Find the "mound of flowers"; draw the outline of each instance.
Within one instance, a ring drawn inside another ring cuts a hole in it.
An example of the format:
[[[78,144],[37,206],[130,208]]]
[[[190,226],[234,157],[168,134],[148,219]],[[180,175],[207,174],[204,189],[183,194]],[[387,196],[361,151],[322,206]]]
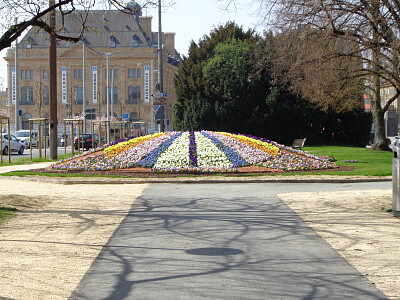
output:
[[[55,164],[52,168],[60,170],[68,170],[99,171],[140,167],[149,169],[154,172],[236,172],[240,167],[251,166],[257,166],[272,169],[289,171],[300,170],[313,170],[333,168],[335,165],[327,160],[306,153],[262,138],[246,135],[223,132],[201,131],[175,132],[159,133],[138,137],[134,137],[118,141],[97,149]]]

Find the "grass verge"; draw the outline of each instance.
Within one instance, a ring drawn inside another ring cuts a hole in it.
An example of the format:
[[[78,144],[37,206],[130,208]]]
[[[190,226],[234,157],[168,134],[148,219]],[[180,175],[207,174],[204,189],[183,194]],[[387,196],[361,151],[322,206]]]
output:
[[[374,176],[392,176],[392,163],[393,153],[385,151],[374,151],[370,149],[357,147],[333,146],[316,146],[314,147],[305,147],[304,150],[318,156],[327,156],[335,158],[337,160],[335,163],[340,166],[348,166],[356,168],[348,171],[334,171],[334,170],[323,172],[323,174],[332,175],[351,175]],[[320,172],[307,172],[307,174],[320,174]]]
[[[353,167],[353,170],[339,171],[334,169],[323,171],[301,171],[282,173],[277,173],[271,174],[271,176],[282,175],[290,176],[291,175],[332,175],[355,176],[391,176],[392,172],[392,160],[393,152],[375,151],[366,148],[339,146],[313,146],[311,147],[306,147],[302,150],[317,156],[327,156],[335,158],[337,166],[346,166]],[[94,175],[74,173],[68,174],[42,173],[26,171],[15,171],[0,175],[1,176],[21,176],[36,175],[52,177],[93,177]],[[129,176],[117,175],[103,175],[99,174],[94,176],[99,177],[124,178]],[[220,176],[238,176],[237,174],[217,174]],[[264,174],[244,175],[239,176],[265,176],[265,172]],[[201,176],[203,175],[190,175],[186,174],[181,177]],[[43,159],[38,161],[52,161]],[[60,156],[60,159],[65,159],[64,158]]]
[[[16,209],[15,208],[3,207],[0,206],[0,223],[4,222],[5,220],[6,219],[12,216],[16,211]]]

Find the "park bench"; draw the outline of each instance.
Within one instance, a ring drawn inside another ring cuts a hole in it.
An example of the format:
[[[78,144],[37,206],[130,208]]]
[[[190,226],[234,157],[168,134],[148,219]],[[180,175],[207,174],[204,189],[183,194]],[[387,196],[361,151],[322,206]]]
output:
[[[293,146],[291,147],[295,148],[299,148],[299,149],[303,148],[306,140],[306,138],[302,138],[300,139],[295,139],[293,143]]]

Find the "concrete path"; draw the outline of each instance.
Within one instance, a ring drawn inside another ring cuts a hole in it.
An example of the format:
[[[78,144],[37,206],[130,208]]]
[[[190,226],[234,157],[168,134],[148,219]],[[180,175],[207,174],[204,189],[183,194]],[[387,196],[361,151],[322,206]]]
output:
[[[70,299],[221,299],[387,299],[384,295],[375,289],[370,282],[352,267],[325,242],[301,221],[275,194],[284,192],[333,190],[348,190],[382,188],[390,188],[390,183],[342,184],[249,184],[165,184],[151,185],[133,206],[131,211],[92,266]]]
[[[54,163],[52,162],[43,162],[41,163],[24,164],[18,165],[10,165],[0,166],[0,173],[5,173],[15,171],[23,171],[35,169],[45,168]]]

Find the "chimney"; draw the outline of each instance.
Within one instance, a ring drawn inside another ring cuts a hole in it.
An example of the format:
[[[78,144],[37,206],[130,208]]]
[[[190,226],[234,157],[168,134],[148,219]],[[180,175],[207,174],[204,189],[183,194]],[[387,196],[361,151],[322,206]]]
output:
[[[146,35],[151,39],[152,37],[152,31],[151,27],[152,23],[152,17],[150,16],[139,16],[139,24],[142,28]]]
[[[170,55],[175,57],[175,33],[171,32],[168,32],[164,33],[164,49],[168,52],[166,53],[170,54]]]

